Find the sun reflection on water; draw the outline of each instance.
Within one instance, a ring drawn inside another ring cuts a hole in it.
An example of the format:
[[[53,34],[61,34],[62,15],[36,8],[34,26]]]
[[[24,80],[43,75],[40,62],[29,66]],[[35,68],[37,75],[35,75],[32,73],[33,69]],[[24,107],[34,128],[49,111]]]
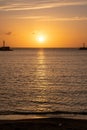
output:
[[[37,71],[37,75],[39,79],[44,79],[46,75],[46,68],[45,59],[44,50],[42,49],[38,52],[38,56],[37,63],[38,61]]]
[[[47,86],[48,82],[47,84],[47,79],[46,72],[47,74],[46,63],[46,58],[44,52],[43,48],[42,50],[41,48],[38,53],[37,63],[38,61],[37,65],[38,63],[37,69],[36,76],[37,74],[38,84],[38,91],[39,93],[37,95],[35,100],[37,101],[35,102],[39,102],[39,104],[37,108],[36,107],[37,111],[39,110],[40,111],[48,111],[46,110],[47,106],[46,108],[47,104],[48,100],[49,100],[47,94]]]

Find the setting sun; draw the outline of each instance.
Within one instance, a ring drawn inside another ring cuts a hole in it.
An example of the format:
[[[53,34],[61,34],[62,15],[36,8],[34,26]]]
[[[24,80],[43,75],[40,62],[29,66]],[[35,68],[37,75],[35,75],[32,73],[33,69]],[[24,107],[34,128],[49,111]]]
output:
[[[37,41],[40,43],[42,43],[46,40],[45,37],[46,36],[41,35],[37,37]]]

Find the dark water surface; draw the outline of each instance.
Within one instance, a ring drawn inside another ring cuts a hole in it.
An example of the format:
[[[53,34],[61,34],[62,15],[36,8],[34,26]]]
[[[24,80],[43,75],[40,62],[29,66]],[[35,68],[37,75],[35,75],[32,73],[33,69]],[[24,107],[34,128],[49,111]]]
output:
[[[41,113],[48,112],[67,114],[82,114],[83,116],[87,115],[87,52],[86,50],[84,51],[76,49],[15,49],[14,51],[2,52],[0,52],[0,115],[21,114]]]

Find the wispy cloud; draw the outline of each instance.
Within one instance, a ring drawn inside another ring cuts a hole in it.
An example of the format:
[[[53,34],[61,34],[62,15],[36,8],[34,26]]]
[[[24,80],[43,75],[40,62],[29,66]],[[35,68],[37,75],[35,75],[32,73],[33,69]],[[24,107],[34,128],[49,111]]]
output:
[[[5,35],[9,36],[12,35],[12,32],[5,32],[1,31],[0,34],[1,35]]]
[[[0,10],[5,11],[15,11],[30,10],[36,10],[43,9],[52,8],[66,6],[76,6],[87,5],[87,0],[83,1],[85,0],[80,0],[74,1],[76,0],[70,0],[72,1],[68,0],[62,1],[63,0],[59,1],[61,0],[57,1],[59,0],[53,0],[55,1],[51,0],[46,0],[48,1],[44,0],[40,0],[42,1],[36,0],[38,1],[33,0],[29,2],[30,1],[24,0],[26,1],[21,0],[21,1],[18,0],[18,3],[17,0],[15,2],[9,1],[5,2],[4,0],[4,2],[0,1],[2,3],[0,7]]]
[[[87,21],[87,17],[71,17],[67,18],[68,17],[64,18],[53,18],[45,19],[45,21]]]
[[[14,18],[19,19],[31,19],[34,20],[32,19],[37,20],[46,19],[46,16],[18,16]]]
[[[15,17],[18,19],[32,20],[43,21],[87,21],[87,17],[77,17],[79,16],[75,17],[58,17],[44,16],[23,16],[19,17]]]
[[[5,35],[9,35],[8,36],[12,34],[12,32],[6,32]]]

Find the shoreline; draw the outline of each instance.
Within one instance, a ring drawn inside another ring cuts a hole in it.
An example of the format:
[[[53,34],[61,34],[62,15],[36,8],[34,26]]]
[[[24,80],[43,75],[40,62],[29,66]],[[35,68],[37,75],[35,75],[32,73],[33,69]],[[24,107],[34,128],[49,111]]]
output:
[[[10,112],[6,113],[8,112],[2,112],[0,116],[0,120],[21,120],[24,119],[22,120],[31,119],[48,118],[63,118],[70,119],[74,119],[81,120],[79,119],[83,120],[87,120],[87,112],[65,112],[59,111],[61,112],[16,112],[8,113]]]
[[[87,130],[87,120],[79,119],[62,118],[58,117],[60,118],[56,117],[58,118],[49,117],[45,118],[41,117],[42,118],[39,118],[35,119],[37,118],[26,119],[10,120],[0,120],[0,130]]]

